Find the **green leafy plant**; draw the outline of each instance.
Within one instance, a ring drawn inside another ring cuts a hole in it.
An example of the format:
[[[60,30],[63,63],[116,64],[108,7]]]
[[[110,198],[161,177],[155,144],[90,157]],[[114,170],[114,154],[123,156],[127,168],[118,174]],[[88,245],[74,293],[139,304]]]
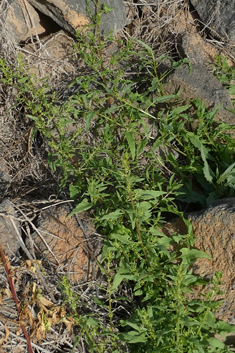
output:
[[[229,65],[229,64],[226,58],[220,55],[216,55],[214,64],[213,71],[215,75],[225,86],[228,90],[231,96],[235,94],[235,71],[233,67]],[[234,100],[233,98],[233,102],[234,104]]]
[[[107,313],[106,319],[101,321],[100,310],[78,312],[83,303],[65,278],[61,284],[69,309],[86,340],[87,346],[91,352],[125,352],[125,343],[132,352],[229,352],[228,347],[213,336],[217,333],[232,332],[234,327],[216,320],[213,314],[217,305],[213,300],[219,289],[219,274],[212,281],[212,289],[204,300],[190,300],[193,286],[206,283],[192,273],[192,264],[197,258],[209,256],[205,253],[193,248],[195,242],[190,223],[178,209],[178,202],[197,202],[204,206],[219,197],[234,195],[234,140],[225,132],[232,128],[223,123],[215,125],[214,120],[218,108],[211,112],[197,99],[186,105],[179,101],[179,93],[165,96],[163,80],[167,73],[159,74],[158,68],[165,58],[156,58],[150,46],[142,42],[115,40],[111,34],[101,40],[99,28],[102,14],[110,10],[96,1],[96,16],[89,15],[96,23],[81,34],[77,33],[76,52],[85,67],[82,74],[70,85],[75,91],[64,103],[58,102],[56,92],[51,92],[44,82],[38,84],[33,76],[23,74],[23,64],[20,57],[18,68],[11,68],[1,58],[0,67],[2,73],[1,82],[5,85],[14,86],[18,91],[16,104],[23,105],[27,116],[32,119],[50,148],[49,161],[51,168],[64,170],[61,187],[68,186],[74,203],[72,214],[93,208],[95,223],[105,237],[101,262],[97,262],[106,284],[99,287],[105,299],[93,298],[94,305]],[[175,234],[168,238],[161,230],[166,213],[182,218],[188,229],[187,235]],[[118,305],[124,307],[131,299],[134,308],[125,316],[115,317],[114,308]],[[115,43],[116,51],[105,61],[105,51],[110,42]],[[133,292],[130,300],[127,295],[119,295],[125,285]],[[74,125],[74,132],[70,135],[66,129],[67,124]],[[173,63],[173,68],[185,62]],[[152,137],[152,130],[155,126],[156,134]]]

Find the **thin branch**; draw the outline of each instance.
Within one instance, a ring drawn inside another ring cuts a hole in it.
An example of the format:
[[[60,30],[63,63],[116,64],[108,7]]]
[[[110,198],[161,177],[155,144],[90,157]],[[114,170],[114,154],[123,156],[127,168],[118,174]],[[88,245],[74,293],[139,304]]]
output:
[[[33,353],[30,339],[27,332],[25,327],[23,323],[23,315],[21,311],[20,304],[18,301],[13,283],[9,269],[7,263],[7,262],[2,248],[0,244],[0,253],[4,266],[7,276],[13,298],[18,312],[19,318],[19,322],[25,337],[26,341],[27,341],[28,349],[30,353]]]

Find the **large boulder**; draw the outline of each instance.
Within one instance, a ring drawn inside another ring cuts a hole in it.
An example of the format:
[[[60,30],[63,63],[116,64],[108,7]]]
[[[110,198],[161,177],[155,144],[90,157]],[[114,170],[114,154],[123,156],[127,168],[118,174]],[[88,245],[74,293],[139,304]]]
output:
[[[5,36],[6,40],[8,40],[14,43],[18,43],[25,40],[31,36],[37,34],[41,34],[45,32],[45,29],[41,26],[40,21],[39,15],[31,5],[26,1],[22,3],[18,0],[12,0],[9,5],[0,15],[0,34]]]
[[[214,62],[216,55],[218,52],[216,49],[202,38],[199,33],[191,32],[186,32],[182,34],[181,39],[178,45],[178,50],[181,56],[181,57],[185,57],[189,59],[190,60],[192,64],[199,64],[207,67],[211,67],[213,62]]]
[[[235,41],[235,0],[222,0],[224,1],[216,0],[190,0],[192,5],[194,7],[203,23],[209,28],[213,36],[224,38],[222,39],[228,39],[231,41]]]
[[[192,212],[185,215],[191,221],[196,240],[195,244],[195,248],[202,250],[211,256],[212,260],[204,258],[199,259],[194,263],[193,268],[194,273],[200,276],[209,283],[204,286],[197,286],[194,290],[193,298],[203,298],[202,295],[206,293],[211,286],[209,281],[216,271],[224,273],[222,278],[223,284],[219,289],[224,290],[224,294],[216,296],[215,300],[224,299],[222,306],[215,314],[217,319],[225,321],[231,324],[235,324],[235,236],[235,198],[225,198],[214,203],[208,208],[204,210],[196,212]],[[187,234],[187,229],[184,223],[181,219],[177,218],[163,226],[162,230],[165,234],[170,236],[176,233]]]
[[[181,88],[180,98],[184,99],[187,101],[197,98],[199,98],[205,103],[207,107],[213,109],[221,103],[222,105],[215,119],[216,120],[225,122],[231,125],[235,124],[235,114],[227,110],[227,108],[234,109],[228,92],[223,86],[217,78],[204,66],[200,64],[195,64],[197,65],[192,65],[192,73],[190,73],[190,69],[188,65],[184,65],[178,68],[168,75],[166,82],[167,84],[164,89],[165,94],[174,94]]]
[[[75,30],[81,31],[83,28],[83,26],[91,23],[86,10],[87,7],[86,0],[28,0],[30,4],[43,13],[52,19],[60,26],[71,34],[75,34]],[[114,34],[123,28],[126,24],[126,12],[124,2],[123,0],[100,0],[100,8],[104,4],[106,4],[114,9],[108,14],[104,14],[102,17],[102,21],[100,29],[102,35],[108,33],[111,29]],[[96,9],[93,1],[90,1],[90,5],[91,14],[94,15],[96,11]]]
[[[93,279],[98,269],[95,265],[95,260],[102,247],[102,238],[97,237],[93,223],[87,212],[81,213],[77,216],[68,217],[70,209],[67,205],[57,206],[52,207],[45,211],[41,211],[37,226],[37,231],[33,232],[31,236],[35,247],[39,257],[48,261],[55,266],[59,272],[67,273],[71,281],[76,282],[86,281],[92,277]],[[28,238],[26,244],[30,250],[30,243]]]

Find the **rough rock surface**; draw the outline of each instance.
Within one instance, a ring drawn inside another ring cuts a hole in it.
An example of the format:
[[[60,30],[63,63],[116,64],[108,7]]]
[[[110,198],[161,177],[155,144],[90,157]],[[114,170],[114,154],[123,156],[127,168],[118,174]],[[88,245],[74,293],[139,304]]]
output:
[[[191,221],[196,239],[195,248],[202,250],[211,256],[213,260],[203,258],[196,261],[193,267],[194,273],[199,275],[206,280],[209,280],[212,275],[217,271],[221,271],[223,273],[221,290],[225,291],[224,295],[217,296],[215,300],[225,299],[222,305],[215,315],[217,319],[223,320],[231,324],[235,324],[235,237],[235,198],[227,198],[215,202],[212,206],[205,210],[190,213],[186,215]],[[185,225],[181,219],[178,219],[165,225],[162,229],[165,234],[170,235],[174,232],[178,232],[185,235],[187,231]],[[203,286],[198,286],[194,291],[194,297],[199,297],[208,290],[210,284]]]
[[[4,159],[1,159],[0,162],[0,195],[4,197],[12,180],[11,176],[9,175],[9,171],[7,167],[7,165]]]
[[[232,103],[228,92],[222,85],[219,81],[213,74],[209,72],[205,66],[198,64],[196,65],[192,65],[192,73],[190,74],[190,70],[188,65],[185,65],[174,70],[173,73],[169,74],[167,78],[167,84],[164,88],[164,92],[167,94],[172,94],[176,93],[179,89],[181,87],[180,97],[188,101],[197,98],[201,98],[204,103],[210,108],[214,109],[218,105],[222,102],[222,106],[219,111],[215,119],[225,122],[232,125],[235,123],[235,114],[226,110],[226,108],[233,109]]]
[[[220,37],[234,41],[235,41],[235,0],[206,0],[208,1],[202,0],[190,0],[192,5],[193,5],[203,23],[211,30],[213,36]]]
[[[24,41],[32,35],[45,33],[45,29],[40,25],[40,19],[38,14],[32,6],[25,0],[25,2],[20,2],[19,0],[15,0],[11,2],[11,5],[5,10],[7,11],[0,16],[3,21],[3,28],[0,27],[0,35],[3,30],[7,34],[7,38],[12,42],[18,43]]]
[[[90,23],[86,10],[86,0],[28,0],[30,4],[46,15],[52,19],[65,30],[72,34],[75,34],[75,29],[79,31],[83,29],[83,26]],[[125,6],[123,0],[100,0],[100,6],[106,4],[114,9],[108,14],[104,14],[102,17],[101,32],[102,34],[107,33],[111,30],[113,30],[114,34],[123,28],[126,24],[126,13]],[[95,12],[95,7],[93,1],[90,1],[90,8],[93,16]]]
[[[68,218],[69,208],[65,206],[61,206],[59,207],[54,207],[42,212],[39,221],[38,232],[33,232],[32,237],[35,245],[39,250],[39,254],[42,255],[56,266],[58,273],[63,272],[67,272],[70,279],[75,282],[80,281],[87,280],[95,275],[94,271],[97,271],[94,266],[95,262],[92,262],[94,256],[96,257],[101,249],[101,238],[97,238],[94,227],[87,213],[79,214],[79,219],[81,220],[88,239],[86,237],[75,216]]]
[[[38,50],[39,56],[31,56],[32,66],[30,69],[30,73],[34,73],[38,79],[45,77],[52,77],[56,74],[61,74],[71,75],[74,70],[74,63],[75,59],[74,52],[73,40],[70,36],[66,35],[64,31],[60,30],[59,32],[48,37],[41,39],[42,46]],[[35,50],[34,43],[30,43],[23,48],[28,52],[33,54]],[[44,65],[47,61],[48,65]]]
[[[181,42],[178,47],[180,53],[182,57],[186,57],[190,60],[192,64],[198,64],[208,66],[212,63],[213,63],[217,52],[215,48],[209,44],[197,33],[195,33],[187,32],[183,34],[181,38]]]
[[[18,240],[19,239],[17,233],[19,234],[21,233],[19,225],[19,223],[16,219],[16,215],[15,211],[14,206],[10,200],[6,199],[0,204],[0,243],[2,247],[5,254],[5,255],[10,256],[9,257],[13,255],[19,250],[20,246]]]

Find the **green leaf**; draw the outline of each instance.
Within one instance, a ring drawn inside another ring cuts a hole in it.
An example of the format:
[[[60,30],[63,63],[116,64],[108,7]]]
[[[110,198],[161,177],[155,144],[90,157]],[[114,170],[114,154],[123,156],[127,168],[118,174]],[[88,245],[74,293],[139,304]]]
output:
[[[99,322],[95,320],[91,317],[89,317],[88,319],[87,317],[86,324],[87,325],[88,325],[92,327],[96,327],[99,326]]]
[[[221,332],[230,333],[235,332],[235,326],[223,321],[217,321],[217,329]]]
[[[143,139],[137,141],[137,156],[139,156],[140,152],[141,154],[147,144],[148,143],[147,139],[145,140],[141,140]]]
[[[205,177],[208,182],[212,183],[213,179],[212,175],[212,171],[208,164],[206,160],[204,160],[204,164],[203,171]]]
[[[119,209],[115,210],[115,211],[101,217],[100,220],[116,220],[120,218],[120,216],[124,213]]]
[[[23,83],[29,80],[30,78],[30,76],[26,76],[28,77],[24,77],[20,79],[19,78],[17,82],[19,83]]]
[[[207,254],[203,251],[195,249],[192,249],[184,248],[179,251],[183,254],[179,257],[183,259],[182,263],[184,264],[188,264],[195,260],[199,258],[206,258],[212,260],[212,258]]]
[[[75,186],[72,184],[69,185],[70,194],[70,198],[73,199],[78,195],[79,191],[79,189]]]
[[[130,132],[126,132],[126,135],[125,133],[128,143],[131,153],[133,161],[135,158],[135,141],[132,133]]]
[[[70,216],[76,213],[81,213],[79,212],[85,211],[91,208],[92,206],[92,205],[87,199],[83,199],[83,201],[77,205],[69,215]]]
[[[171,112],[172,117],[174,115],[178,115],[187,110],[193,105],[190,104],[188,105],[186,105],[174,108]]]
[[[235,85],[232,85],[228,90],[228,91],[230,95],[234,95],[235,93]]]
[[[120,107],[116,105],[113,105],[105,111],[104,114],[109,114],[113,112],[118,110],[119,108],[120,110]]]
[[[114,277],[113,282],[111,288],[111,292],[113,293],[117,288],[123,280],[134,280],[132,281],[136,280],[136,276],[132,274],[127,270],[126,269],[127,273],[119,273],[123,271],[119,271]]]
[[[28,114],[26,116],[31,119],[37,122],[38,121],[39,121],[38,117]]]
[[[120,241],[121,243],[126,244],[133,244],[133,240],[131,240],[129,235],[127,234],[121,234],[111,233],[110,238],[112,239],[116,239]]]
[[[197,346],[198,352],[202,353],[206,353],[205,350],[204,350],[202,345],[201,345],[199,340],[193,337],[189,337],[187,338],[188,342],[192,343],[196,348]]]
[[[231,164],[233,165],[230,165],[220,177],[217,182],[219,184],[220,184],[227,179],[229,175],[233,170],[235,166],[235,163]]]
[[[212,159],[211,158],[207,149],[203,144],[199,137],[196,135],[190,132],[188,132],[187,135],[188,135],[191,142],[196,148],[198,148],[201,154],[202,159],[204,163],[204,165],[203,172],[205,177],[208,182],[212,183],[213,179],[213,175],[214,176],[212,171],[208,164],[207,160],[208,158]]]
[[[175,94],[171,94],[173,95],[165,95],[160,97],[156,97],[153,101],[153,104],[161,103],[166,102],[172,99],[174,99],[178,96]]]
[[[122,334],[125,340],[130,343],[143,343],[147,341],[147,336],[146,338],[145,334],[140,334],[139,332],[133,331],[129,331],[128,333]]]
[[[85,126],[86,131],[88,131],[90,127],[91,122],[93,118],[96,114],[94,111],[90,111],[90,113],[89,111],[85,117],[86,121],[86,128]]]
[[[216,348],[224,348],[224,349],[228,347],[222,342],[218,339],[213,337],[208,339],[208,343],[209,343],[211,347]]]
[[[216,326],[216,321],[214,316],[211,311],[208,311],[205,318],[204,323],[210,327],[213,328],[217,327]]]
[[[138,195],[138,199],[148,200],[152,199],[156,199],[165,194],[167,193],[164,191],[146,190],[140,189],[136,189],[136,194]]]
[[[189,66],[189,72],[191,75],[192,71],[192,66],[191,61],[187,58],[183,58],[185,59],[182,59],[178,61],[173,62],[172,64],[172,68],[175,69],[182,66],[184,64],[188,64]]]
[[[151,47],[144,42],[142,42],[142,41],[137,39],[136,41],[144,47],[147,51],[150,56],[154,57],[155,56]]]

